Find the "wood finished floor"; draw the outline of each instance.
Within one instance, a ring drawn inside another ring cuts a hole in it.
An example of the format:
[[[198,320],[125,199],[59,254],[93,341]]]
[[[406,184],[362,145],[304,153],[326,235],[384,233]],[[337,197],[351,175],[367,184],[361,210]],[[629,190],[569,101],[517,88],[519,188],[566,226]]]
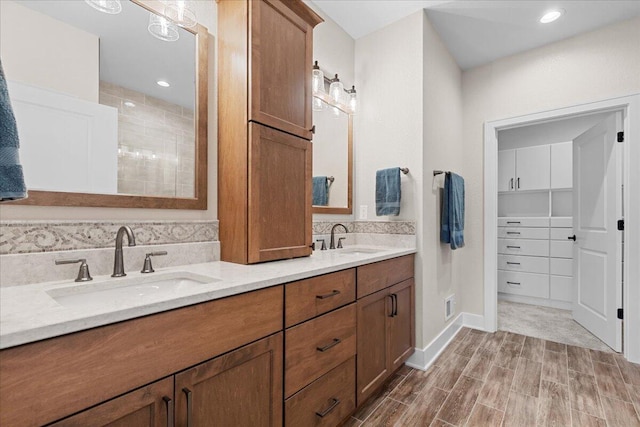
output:
[[[491,333],[463,328],[429,369],[425,372],[404,367],[393,376],[385,387],[354,414],[345,426],[579,426],[640,427],[640,365],[629,363],[620,355],[563,344],[503,331]]]

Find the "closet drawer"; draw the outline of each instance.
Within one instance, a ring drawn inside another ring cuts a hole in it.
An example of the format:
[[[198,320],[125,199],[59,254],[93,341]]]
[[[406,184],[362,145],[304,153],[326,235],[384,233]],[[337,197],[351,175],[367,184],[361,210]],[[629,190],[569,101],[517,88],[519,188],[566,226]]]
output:
[[[536,228],[526,227],[498,227],[498,237],[501,238],[524,239],[549,239],[549,228],[541,227]]]
[[[573,248],[574,242],[571,240],[562,241],[558,241],[552,240],[550,243],[550,256],[560,258],[573,258]]]
[[[549,274],[549,258],[543,257],[520,256],[508,255],[498,255],[498,269],[503,270],[526,272],[545,274]]]
[[[550,274],[554,275],[569,276],[573,276],[573,259],[561,258],[550,258]]]
[[[549,240],[530,240],[504,239],[498,238],[498,254],[519,255],[542,256],[549,256]]]
[[[550,222],[548,217],[498,217],[498,226],[503,227],[549,227]]]
[[[572,228],[573,226],[573,217],[551,217],[550,220],[550,226],[553,227],[559,227]]]
[[[544,274],[524,273],[498,270],[498,291],[504,293],[542,298],[549,298],[549,276]]]
[[[555,240],[568,241],[568,237],[572,237],[574,233],[572,228],[551,228],[550,232],[550,236],[551,240]]]
[[[556,300],[571,302],[573,294],[573,277],[557,276],[550,276],[550,298]]]

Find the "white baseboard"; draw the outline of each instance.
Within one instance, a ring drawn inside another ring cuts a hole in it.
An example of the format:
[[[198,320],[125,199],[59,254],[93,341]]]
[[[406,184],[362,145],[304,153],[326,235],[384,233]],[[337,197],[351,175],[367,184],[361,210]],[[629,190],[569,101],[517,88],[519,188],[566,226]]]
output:
[[[462,327],[468,327],[473,329],[484,330],[484,316],[470,313],[460,313],[453,321],[448,324],[440,334],[436,337],[423,349],[416,348],[414,354],[407,360],[406,365],[416,369],[425,370],[431,365]]]

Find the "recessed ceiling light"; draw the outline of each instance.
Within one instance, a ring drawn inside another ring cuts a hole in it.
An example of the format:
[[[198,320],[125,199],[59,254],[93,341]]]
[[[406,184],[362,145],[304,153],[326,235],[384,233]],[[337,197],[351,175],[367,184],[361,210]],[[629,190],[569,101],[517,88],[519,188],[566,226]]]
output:
[[[159,86],[164,87],[170,87],[170,84],[167,82],[163,80],[158,80],[157,83]]]
[[[135,104],[134,103],[130,101],[126,101],[125,103],[124,101],[124,105],[128,107],[135,107]]]
[[[540,18],[539,22],[544,24],[553,22],[562,16],[564,10],[560,9],[555,9],[557,10],[551,10],[546,13]]]

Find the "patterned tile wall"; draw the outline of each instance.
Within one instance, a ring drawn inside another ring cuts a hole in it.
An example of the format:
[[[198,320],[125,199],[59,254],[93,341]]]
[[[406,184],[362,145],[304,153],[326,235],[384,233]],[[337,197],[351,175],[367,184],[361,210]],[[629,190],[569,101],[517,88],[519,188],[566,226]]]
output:
[[[389,234],[411,235],[415,235],[416,231],[415,222],[407,221],[355,221],[351,222],[341,222],[346,226],[349,233]],[[337,222],[331,222],[317,221],[313,223],[313,234],[329,234],[332,226]],[[339,230],[342,231],[341,227]]]

